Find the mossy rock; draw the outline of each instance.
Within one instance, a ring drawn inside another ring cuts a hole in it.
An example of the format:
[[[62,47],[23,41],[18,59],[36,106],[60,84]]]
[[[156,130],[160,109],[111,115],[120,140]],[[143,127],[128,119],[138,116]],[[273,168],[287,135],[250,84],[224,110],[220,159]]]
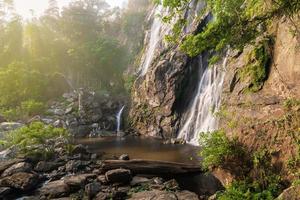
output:
[[[269,38],[265,38],[257,44],[251,52],[247,55],[246,59],[247,59],[246,63],[247,63],[239,72],[239,76],[241,81],[243,82],[247,82],[248,84],[247,88],[246,88],[242,91],[245,93],[249,93],[247,92],[253,93],[257,92],[261,90],[266,80],[268,79],[270,63],[272,56],[271,50],[272,44],[272,40]]]

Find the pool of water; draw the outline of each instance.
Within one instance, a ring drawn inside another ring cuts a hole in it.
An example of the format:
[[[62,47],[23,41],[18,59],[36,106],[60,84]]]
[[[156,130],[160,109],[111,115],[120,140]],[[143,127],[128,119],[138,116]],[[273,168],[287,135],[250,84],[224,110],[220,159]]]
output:
[[[199,164],[199,158],[197,154],[199,149],[198,147],[192,146],[187,144],[185,145],[163,144],[163,141],[155,138],[137,137],[128,136],[123,138],[119,137],[90,138],[76,139],[75,144],[82,144],[87,146],[89,150],[93,153],[101,154],[105,153],[106,156],[119,156],[123,154],[128,154],[131,159],[142,159],[157,160],[175,162],[194,164]]]

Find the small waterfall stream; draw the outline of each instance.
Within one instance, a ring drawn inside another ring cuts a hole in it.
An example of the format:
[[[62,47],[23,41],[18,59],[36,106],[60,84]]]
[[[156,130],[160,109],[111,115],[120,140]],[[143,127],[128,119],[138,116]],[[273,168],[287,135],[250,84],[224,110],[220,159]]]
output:
[[[120,133],[121,125],[122,114],[125,108],[125,106],[123,106],[119,111],[116,116],[117,120],[117,128],[116,131],[118,135]]]
[[[208,67],[204,57],[201,55],[199,58],[199,68],[200,66],[199,75],[200,79],[198,87],[194,98],[189,107],[189,111],[186,119],[182,127],[179,132],[178,138],[183,138],[188,142],[193,145],[199,145],[199,134],[202,132],[208,132],[216,130],[218,122],[214,114],[220,106],[222,89],[224,78],[225,73],[225,69],[227,62],[227,55],[223,61],[222,66],[216,66]]]

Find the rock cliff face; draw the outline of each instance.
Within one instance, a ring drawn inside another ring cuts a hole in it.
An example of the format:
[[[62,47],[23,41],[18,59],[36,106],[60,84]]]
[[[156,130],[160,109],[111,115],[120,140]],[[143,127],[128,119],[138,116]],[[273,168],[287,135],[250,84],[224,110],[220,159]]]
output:
[[[240,142],[252,152],[267,149],[272,151],[273,163],[277,166],[280,173],[292,175],[287,170],[287,161],[294,159],[299,155],[299,141],[300,105],[299,101],[300,97],[300,48],[299,50],[300,38],[290,33],[293,26],[286,18],[273,22],[273,26],[269,33],[274,36],[273,41],[268,47],[269,53],[269,61],[266,66],[266,76],[259,89],[254,92],[250,92],[251,81],[242,79],[240,73],[246,68],[249,61],[249,54],[258,47],[252,46],[247,47],[243,54],[232,56],[227,72],[223,90],[222,107],[220,111],[221,124],[220,128],[224,128],[229,137],[238,137]]]
[[[239,141],[252,152],[267,149],[271,151],[273,158],[273,163],[278,167],[278,172],[286,176],[294,176],[288,169],[288,161],[295,160],[299,153],[300,93],[300,38],[291,32],[295,25],[285,18],[272,21],[272,26],[256,40],[256,44],[247,46],[242,53],[231,51],[229,56],[222,94],[222,106],[216,114],[220,121],[219,128],[224,129],[229,137],[238,137]],[[195,93],[199,79],[199,66],[197,58],[191,58],[181,52],[178,47],[168,47],[158,46],[156,50],[156,55],[145,75],[138,78],[133,89],[132,108],[130,113],[132,125],[137,132],[146,135],[165,138],[177,137]],[[198,32],[208,21],[211,17],[208,15],[199,20],[192,21],[191,32]],[[201,0],[192,6],[196,10],[201,8]],[[256,67],[257,62],[263,63],[263,68]]]
[[[143,76],[139,76],[134,85],[132,96],[132,108],[130,113],[132,125],[136,131],[142,134],[152,136],[164,138],[169,138],[176,137],[181,122],[180,117],[185,111],[197,87],[199,77],[197,76],[199,68],[197,68],[198,62],[197,58],[192,59],[180,51],[177,46],[166,46],[161,44],[156,47],[156,53],[145,75]],[[190,5],[190,9],[186,11],[186,17],[189,21],[189,25],[185,29],[186,32],[196,32],[202,29],[211,17],[210,15],[206,15],[201,20],[197,19],[196,14],[204,5],[202,1],[195,1]],[[161,34],[159,43],[163,43],[164,35]],[[162,27],[160,29],[166,33],[166,28]]]

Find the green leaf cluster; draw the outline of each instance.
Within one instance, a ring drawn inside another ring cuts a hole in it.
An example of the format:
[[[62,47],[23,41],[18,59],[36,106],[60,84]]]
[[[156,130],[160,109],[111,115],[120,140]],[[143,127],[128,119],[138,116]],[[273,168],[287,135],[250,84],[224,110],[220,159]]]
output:
[[[60,128],[56,128],[50,125],[46,125],[40,122],[34,122],[29,125],[8,133],[5,136],[2,142],[6,148],[13,147],[17,148],[17,149],[20,154],[25,156],[42,155],[41,159],[42,158],[48,159],[50,155],[54,152],[54,146],[49,140],[60,138],[69,138],[69,133],[64,129]]]

